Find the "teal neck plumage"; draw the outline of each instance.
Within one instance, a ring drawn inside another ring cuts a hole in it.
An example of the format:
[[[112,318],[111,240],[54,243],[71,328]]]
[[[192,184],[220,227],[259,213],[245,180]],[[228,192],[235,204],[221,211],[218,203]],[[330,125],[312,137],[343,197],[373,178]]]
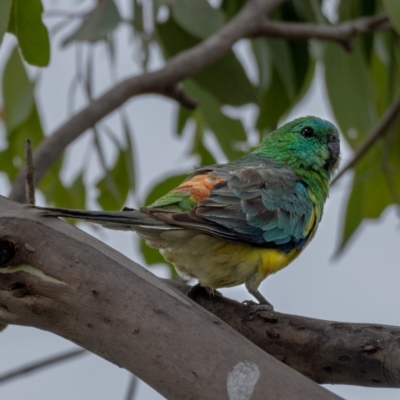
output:
[[[299,153],[303,150],[296,147],[299,143],[291,139],[290,134],[283,137],[277,137],[273,134],[265,138],[260,146],[251,153],[258,154],[274,160],[278,164],[288,166],[300,178],[298,179],[304,182],[315,196],[318,204],[322,206],[328,196],[330,185],[330,181],[333,171],[328,170],[324,166],[327,155],[322,148],[320,154],[314,154],[311,156],[307,156],[307,149],[304,149],[304,157],[299,157]]]

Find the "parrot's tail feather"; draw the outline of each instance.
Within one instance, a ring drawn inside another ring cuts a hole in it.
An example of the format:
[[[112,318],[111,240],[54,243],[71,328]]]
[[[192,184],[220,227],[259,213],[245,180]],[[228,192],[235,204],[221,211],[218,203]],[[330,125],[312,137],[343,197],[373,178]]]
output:
[[[58,208],[52,208],[33,206],[40,211],[40,215],[48,217],[57,217],[77,219],[99,224],[109,229],[124,230],[130,230],[139,231],[147,229],[161,231],[173,229],[180,229],[175,226],[169,224],[155,219],[145,214],[139,210],[119,211],[89,211]]]

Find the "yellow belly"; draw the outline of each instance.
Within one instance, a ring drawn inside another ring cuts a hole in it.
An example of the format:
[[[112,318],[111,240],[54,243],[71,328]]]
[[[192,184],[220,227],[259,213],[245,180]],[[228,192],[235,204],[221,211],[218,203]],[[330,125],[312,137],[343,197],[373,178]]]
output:
[[[227,287],[247,283],[249,287],[256,289],[267,276],[287,266],[301,251],[294,249],[287,253],[274,249],[269,249],[254,247],[248,244],[243,244],[227,241],[193,231],[185,231],[181,230],[164,232],[155,240],[147,240],[148,245],[158,248],[166,260],[172,263],[181,274],[198,279],[201,285],[213,288]]]

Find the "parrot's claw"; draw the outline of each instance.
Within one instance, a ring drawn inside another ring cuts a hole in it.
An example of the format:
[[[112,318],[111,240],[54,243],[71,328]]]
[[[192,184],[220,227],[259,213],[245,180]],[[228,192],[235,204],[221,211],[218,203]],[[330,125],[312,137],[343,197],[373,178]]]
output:
[[[222,294],[216,290],[209,287],[203,286],[199,283],[190,287],[186,294],[189,298],[193,299],[200,293],[205,291],[207,295],[211,298],[217,297],[222,297]]]
[[[249,315],[250,314],[255,314],[262,311],[274,311],[272,304],[268,303],[263,303],[257,304],[250,300],[247,301],[243,301],[245,302],[241,303],[245,306],[250,307]]]
[[[257,304],[252,301],[246,301],[242,303],[245,305],[251,307],[251,309],[250,314],[254,314],[261,311],[273,311],[274,309],[272,304],[266,300],[266,299],[257,289],[255,290],[246,284],[246,286],[250,294],[251,293],[259,302],[259,304]]]

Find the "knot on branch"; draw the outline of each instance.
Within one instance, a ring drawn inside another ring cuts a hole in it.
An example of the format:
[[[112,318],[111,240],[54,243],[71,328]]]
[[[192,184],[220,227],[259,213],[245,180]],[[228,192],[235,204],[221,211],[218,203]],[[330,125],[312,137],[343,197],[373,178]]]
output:
[[[4,239],[0,239],[0,268],[4,268],[8,266],[11,261],[15,256],[17,250],[17,246],[12,242],[10,240]]]

